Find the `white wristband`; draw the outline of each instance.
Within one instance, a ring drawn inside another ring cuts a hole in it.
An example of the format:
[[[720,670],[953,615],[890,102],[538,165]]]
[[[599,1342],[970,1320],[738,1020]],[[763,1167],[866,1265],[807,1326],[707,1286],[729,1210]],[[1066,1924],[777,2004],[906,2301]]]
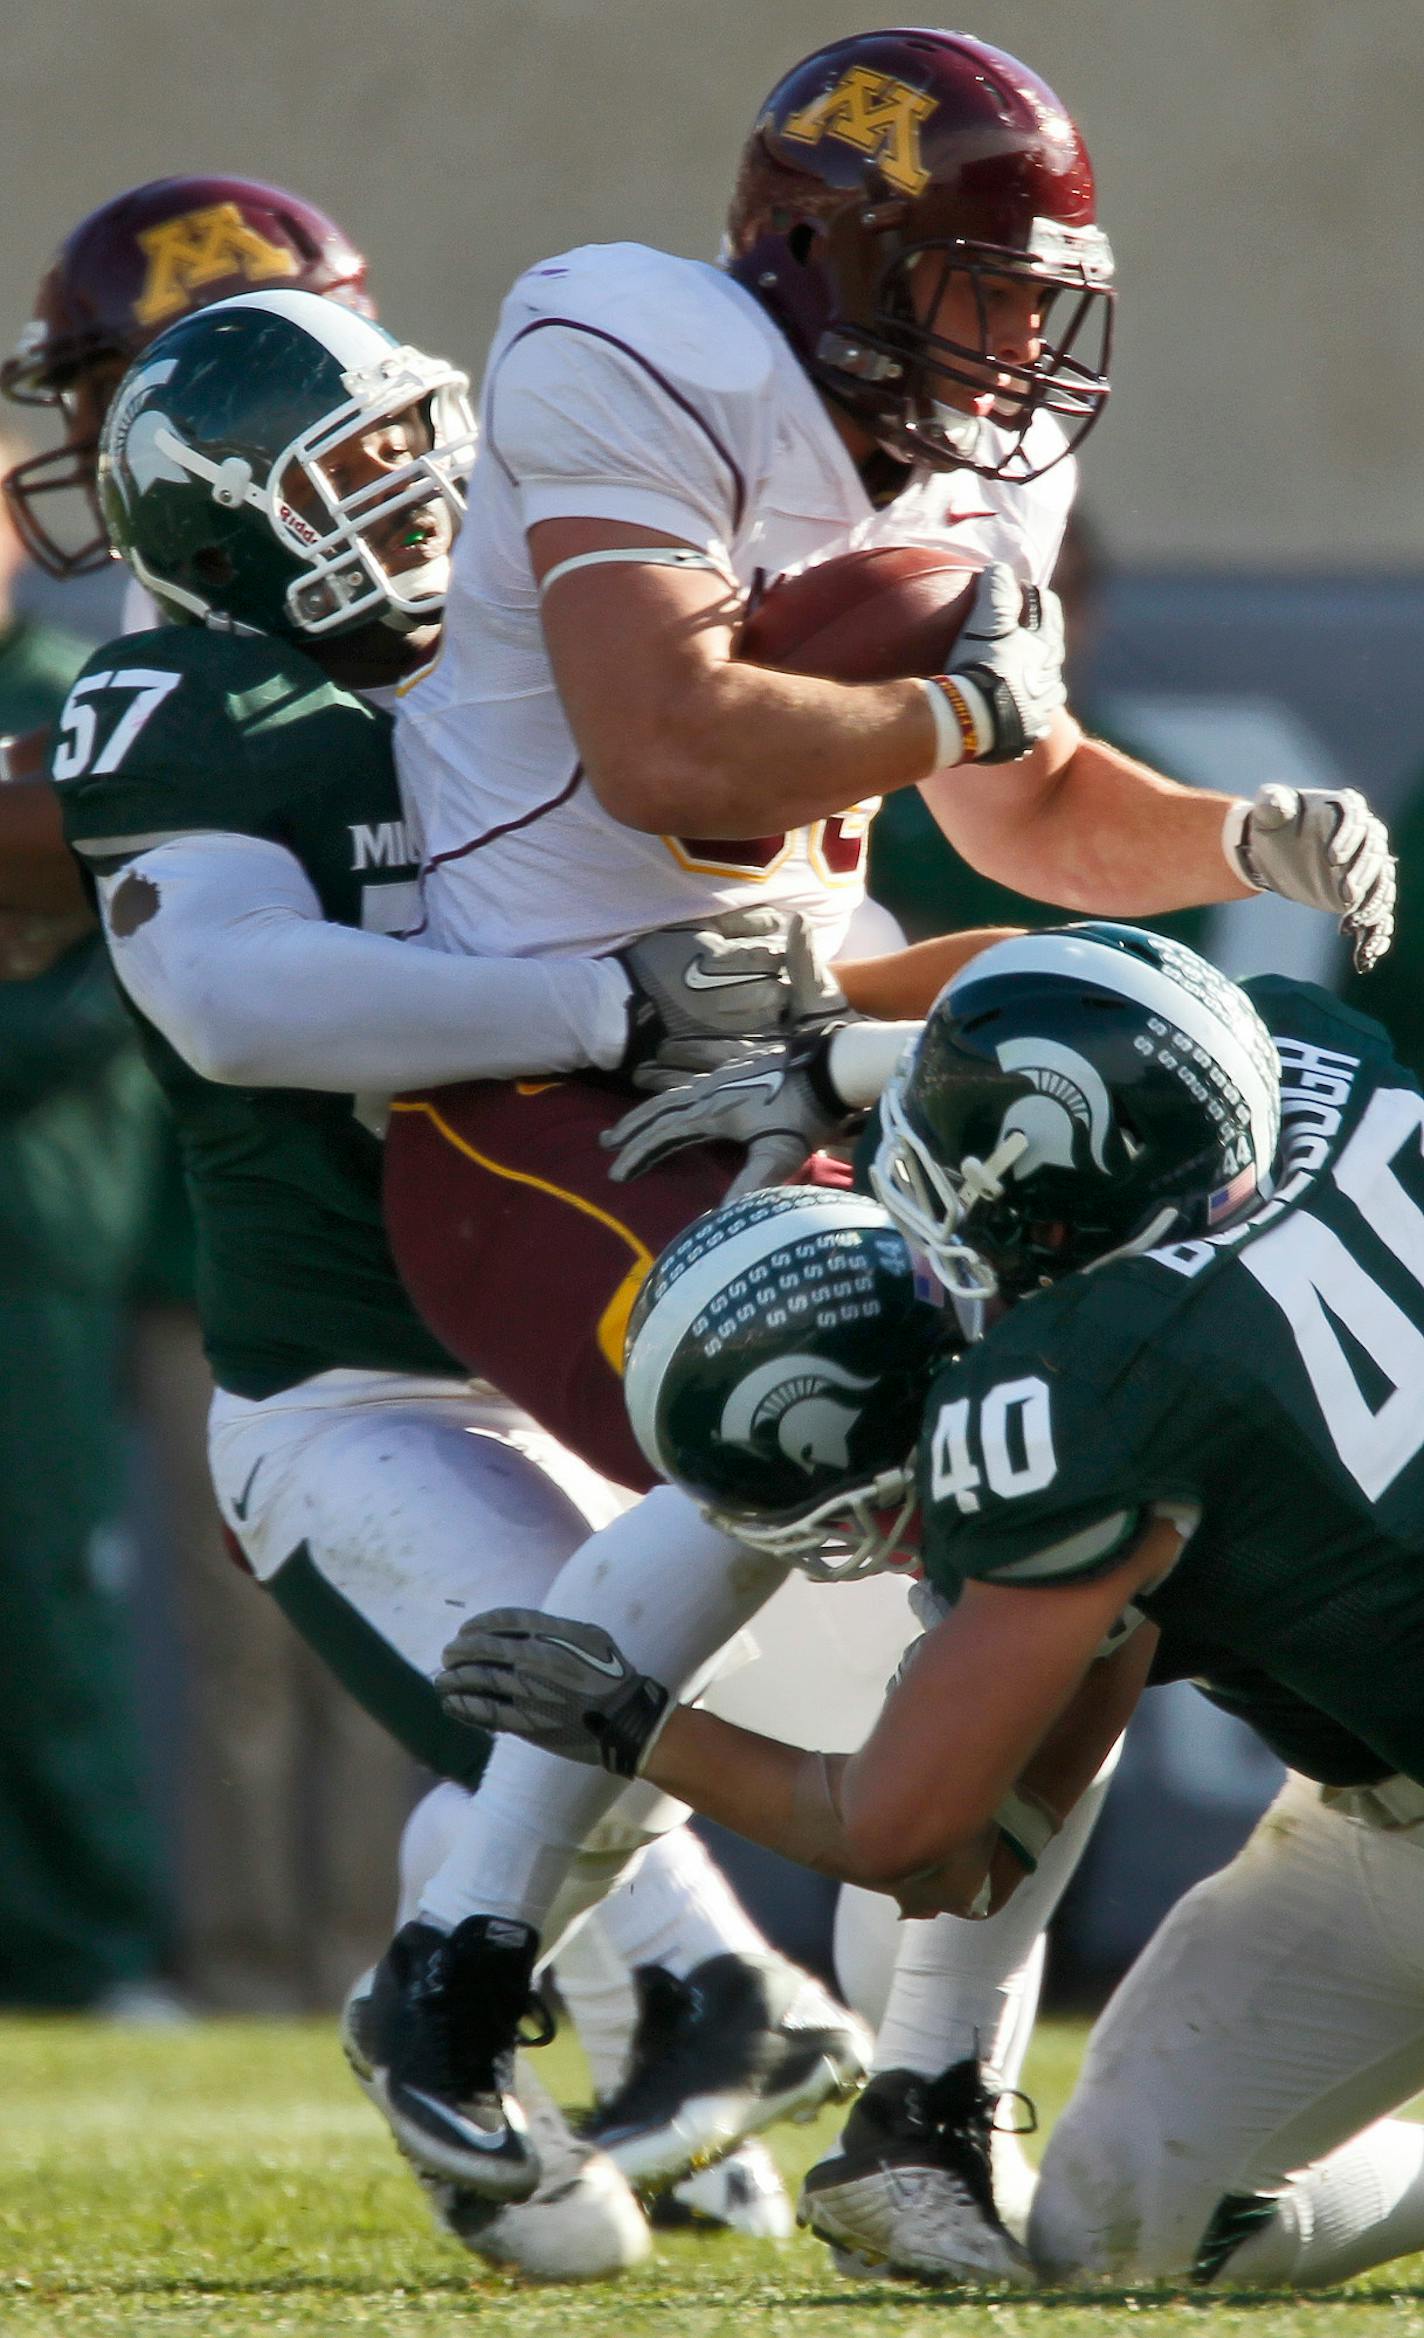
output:
[[[994,1815],[1000,1831],[1029,1874],[1035,1872],[1039,1860],[1059,1829],[1059,1822],[1040,1799],[1013,1786],[1005,1796]]]
[[[931,771],[953,768],[973,759],[978,752],[981,736],[979,693],[956,677],[939,676],[920,679],[935,726],[935,750]]]
[[[826,1077],[847,1112],[868,1109],[877,1102],[905,1050],[917,1041],[924,1025],[919,1022],[883,1022],[865,1018],[845,1025],[832,1034],[825,1061]]]

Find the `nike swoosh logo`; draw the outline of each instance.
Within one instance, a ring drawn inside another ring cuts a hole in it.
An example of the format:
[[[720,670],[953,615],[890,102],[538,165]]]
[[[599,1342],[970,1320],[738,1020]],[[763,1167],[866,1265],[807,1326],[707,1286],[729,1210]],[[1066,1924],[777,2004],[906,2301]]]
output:
[[[254,1481],[263,1464],[260,1457],[250,1472],[239,1497],[235,1498],[232,1503],[233,1514],[241,1522],[246,1522],[248,1503]]]
[[[743,972],[707,970],[695,961],[684,971],[683,980],[685,987],[694,990],[713,990],[729,987],[764,982],[773,977],[773,969]]]
[[[782,1088],[784,1075],[778,1071],[718,1082],[716,1092],[718,1099],[735,1094],[756,1095],[759,1091],[770,1101],[778,1096]],[[694,1090],[688,1097],[683,1109],[696,1109],[701,1099]],[[672,1091],[669,1104],[676,1102],[679,1091]]]
[[[435,2114],[440,2123],[463,2142],[482,2152],[492,2153],[506,2150],[510,2141],[509,2129],[503,2128],[492,2132],[481,2129],[452,2110],[448,2105],[416,2088],[407,2086],[403,2091],[409,2101]]]
[[[568,1652],[596,1671],[613,1679],[623,1679],[626,1668],[622,1662],[601,1660],[584,1648],[549,1634],[541,1634],[541,1639],[545,1645]]]

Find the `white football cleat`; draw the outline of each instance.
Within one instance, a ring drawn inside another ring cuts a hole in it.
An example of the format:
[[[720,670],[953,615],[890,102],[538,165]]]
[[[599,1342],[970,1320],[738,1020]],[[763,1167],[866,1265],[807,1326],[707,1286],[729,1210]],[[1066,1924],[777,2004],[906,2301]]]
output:
[[[753,2137],[712,2166],[694,2171],[652,2201],[649,2219],[658,2230],[689,2226],[723,2229],[758,2238],[780,2241],[790,2237],[795,2223],[791,2201],[766,2144]]]
[[[944,2284],[1033,2286],[1034,2275],[1027,2252],[1008,2230],[994,2203],[990,2158],[995,2100],[982,2085],[976,2063],[966,2060],[931,2080],[902,2069],[878,2074],[859,2099],[837,2149],[808,2172],[799,2204],[798,2220],[833,2247],[838,2271],[859,2277],[916,2279]]]
[[[516,2061],[515,2088],[541,2168],[539,2184],[528,2200],[500,2207],[464,2187],[422,2174],[421,2183],[436,2221],[448,2235],[485,2261],[537,2281],[582,2281],[612,2278],[647,2259],[652,2239],[639,2204],[617,2167],[603,2154],[577,2137],[522,2055]]]

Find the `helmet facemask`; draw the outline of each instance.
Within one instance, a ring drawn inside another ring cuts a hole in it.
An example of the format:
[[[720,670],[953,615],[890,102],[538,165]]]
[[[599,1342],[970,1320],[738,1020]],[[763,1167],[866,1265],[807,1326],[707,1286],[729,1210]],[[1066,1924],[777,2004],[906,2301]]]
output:
[[[4,369],[4,394],[18,404],[48,411],[60,417],[61,442],[16,462],[3,476],[3,492],[10,519],[29,556],[48,573],[64,581],[103,570],[114,556],[104,524],[95,484],[99,434],[104,414],[128,362],[118,350],[97,348],[82,361],[57,371],[38,358],[27,364],[23,335],[19,353]]]
[[[870,429],[885,452],[901,462],[970,470],[981,476],[1022,483],[1040,476],[1077,449],[1100,417],[1108,397],[1112,331],[1112,254],[1106,238],[1095,226],[1071,230],[1051,221],[1035,221],[1028,251],[939,236],[905,241],[893,233],[886,239],[893,247],[866,299],[864,321],[834,319],[820,337],[809,369],[824,389]],[[992,313],[994,293],[1007,284],[1036,295],[1037,323],[1032,357],[1020,359],[997,348]],[[960,312],[975,326],[973,338],[950,337],[934,326],[956,288]],[[1047,454],[1025,445],[1034,421],[1047,413],[1061,426]],[[858,226],[903,212],[903,204],[860,213]],[[990,394],[994,404],[981,416],[967,405]]]
[[[905,1089],[910,1057],[906,1056],[882,1096],[880,1106],[882,1135],[868,1172],[871,1189],[914,1250],[922,1255],[953,1300],[973,1303],[994,1297],[1000,1288],[997,1272],[964,1235],[964,1225],[976,1199],[999,1198],[1002,1174],[1023,1151],[1023,1140],[1015,1133],[984,1163],[974,1160],[952,1163],[941,1160],[917,1131],[906,1108]]]
[[[314,637],[376,621],[403,633],[440,620],[448,587],[449,547],[464,512],[464,482],[475,458],[476,428],[463,374],[411,347],[403,347],[364,376],[348,375],[351,404],[328,415],[293,442],[278,460],[262,492],[269,523],[302,557],[309,571],[287,591],[287,612],[295,630]],[[428,443],[377,477],[343,494],[334,486],[326,467],[339,448],[377,433],[383,423],[414,423]],[[370,539],[406,511],[413,516],[434,502],[450,515],[443,546],[413,568],[390,569]],[[308,486],[322,521],[313,535],[312,502],[300,513],[290,501],[294,470]]]
[[[825,1583],[860,1580],[874,1574],[918,1567],[918,1551],[910,1537],[917,1507],[912,1453],[901,1467],[885,1470],[861,1483],[841,1489],[809,1509],[782,1517],[738,1514],[708,1506],[704,1512],[710,1522],[735,1539],[788,1566],[794,1566],[813,1581]]]

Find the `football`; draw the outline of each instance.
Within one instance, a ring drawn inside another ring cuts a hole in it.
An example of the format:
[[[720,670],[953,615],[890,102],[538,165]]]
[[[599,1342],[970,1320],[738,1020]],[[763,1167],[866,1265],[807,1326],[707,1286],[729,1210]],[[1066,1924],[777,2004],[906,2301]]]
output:
[[[868,547],[773,580],[758,599],[754,594],[735,651],[742,660],[800,674],[849,683],[881,682],[941,672],[966,615],[980,566],[936,546]]]

